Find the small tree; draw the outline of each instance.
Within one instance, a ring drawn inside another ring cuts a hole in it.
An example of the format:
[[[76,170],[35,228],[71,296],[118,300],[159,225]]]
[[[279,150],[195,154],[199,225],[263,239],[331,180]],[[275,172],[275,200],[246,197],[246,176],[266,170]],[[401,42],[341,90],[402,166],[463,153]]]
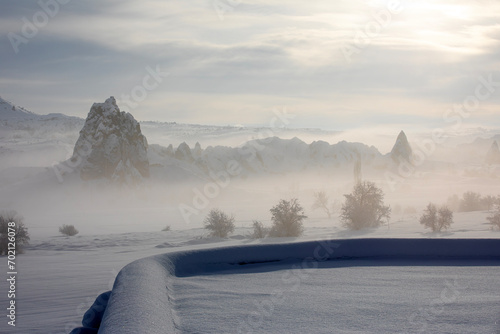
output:
[[[212,209],[207,216],[204,221],[204,227],[212,232],[209,233],[213,237],[226,238],[229,234],[234,232],[234,216],[229,216],[225,213],[218,209]]]
[[[487,217],[487,219],[492,226],[492,229],[495,229],[500,230],[500,206],[499,204],[496,208],[496,209],[491,215]]]
[[[61,225],[63,226],[59,227],[59,232],[64,235],[69,236],[73,236],[78,234],[80,232],[73,226],[75,225]]]
[[[475,193],[470,191],[464,193],[462,198],[460,202],[460,208],[459,206],[460,211],[465,212],[478,211],[482,209],[481,196],[479,193]]]
[[[329,199],[325,191],[319,191],[314,193],[314,200],[315,198],[312,208],[313,210],[320,209],[324,210],[328,217],[329,218],[331,218],[331,212],[329,206]]]
[[[490,211],[494,208],[497,201],[497,198],[491,195],[489,195],[482,197],[480,200],[482,209]]]
[[[431,228],[433,232],[440,232],[444,230],[448,229],[453,222],[453,213],[447,206],[443,206],[439,208],[434,204],[429,203],[427,207],[424,212],[420,218],[420,223],[426,228]]]
[[[23,246],[28,244],[30,239],[28,231],[23,222],[23,218],[18,215],[16,211],[6,211],[1,213],[0,214],[0,255],[8,255],[9,248],[9,243],[12,245],[13,242],[10,240],[14,240],[15,248],[16,253],[22,253],[23,249]]]
[[[265,238],[269,233],[270,229],[266,227],[259,221],[253,221],[253,233],[252,238],[255,239]]]
[[[367,228],[377,227],[384,223],[385,220],[389,221],[391,210],[389,206],[384,206],[383,200],[384,196],[384,192],[372,182],[364,181],[355,185],[352,193],[344,195],[346,199],[344,204],[342,206],[340,218],[344,226],[352,230],[357,230]]]
[[[291,199],[290,201],[282,200],[277,205],[270,209],[272,215],[271,219],[273,223],[269,235],[272,237],[297,237],[303,235],[303,220],[308,217],[304,215],[303,207],[299,203],[297,199]]]

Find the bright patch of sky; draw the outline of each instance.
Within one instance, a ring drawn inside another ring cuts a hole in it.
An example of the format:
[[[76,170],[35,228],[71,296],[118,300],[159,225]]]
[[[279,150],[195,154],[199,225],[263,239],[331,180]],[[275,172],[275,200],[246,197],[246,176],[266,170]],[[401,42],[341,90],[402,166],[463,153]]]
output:
[[[471,124],[500,125],[498,115],[500,105],[500,2],[492,0],[469,1],[357,0],[352,1],[194,0],[97,1],[45,0],[38,1],[3,1],[0,5],[0,96],[37,113],[60,112],[85,118],[93,102],[102,102],[111,95],[116,97],[122,110],[130,111],[138,120],[174,121],[183,123],[265,125],[274,117],[273,108],[285,108],[296,116],[290,127],[313,127],[337,130],[369,126],[416,124],[421,127],[448,124],[444,117],[455,104],[462,104],[470,95],[480,102],[458,116]],[[480,88],[480,98],[476,93],[482,78],[492,84]]]

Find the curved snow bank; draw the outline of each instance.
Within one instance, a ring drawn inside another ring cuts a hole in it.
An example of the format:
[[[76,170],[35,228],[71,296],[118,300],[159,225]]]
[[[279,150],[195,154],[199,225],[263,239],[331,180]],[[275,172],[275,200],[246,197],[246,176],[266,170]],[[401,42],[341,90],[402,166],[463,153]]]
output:
[[[447,259],[500,259],[500,239],[351,239],[349,240],[331,240],[284,244],[239,246],[204,250],[196,250],[165,254],[138,260],[124,267],[116,279],[99,331],[104,334],[117,333],[147,333],[154,334],[175,333],[177,320],[172,298],[172,279],[176,276],[194,275],[204,272],[211,272],[229,268],[235,269],[242,265],[253,263],[267,263],[287,261],[322,261],[346,258],[381,259],[391,258],[406,259]]]

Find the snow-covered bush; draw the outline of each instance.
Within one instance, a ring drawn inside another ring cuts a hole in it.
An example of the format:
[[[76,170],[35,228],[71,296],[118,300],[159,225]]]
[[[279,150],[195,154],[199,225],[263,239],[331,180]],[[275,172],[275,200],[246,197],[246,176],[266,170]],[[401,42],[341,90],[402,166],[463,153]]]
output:
[[[391,211],[390,206],[385,206],[383,201],[384,195],[383,191],[372,182],[365,181],[355,185],[352,193],[344,195],[346,199],[344,204],[342,206],[340,218],[344,226],[352,230],[357,230],[367,228],[377,227],[384,223],[385,220],[389,220]]]
[[[0,255],[8,255],[10,250],[14,249],[16,253],[22,253],[22,249],[24,245],[28,244],[30,239],[28,231],[23,222],[23,218],[18,215],[16,211],[6,211],[1,213],[0,214]],[[13,246],[15,247],[8,247]]]
[[[433,203],[429,203],[427,207],[424,212],[420,218],[420,223],[426,228],[430,228],[434,232],[440,232],[449,228],[453,222],[453,213],[447,206],[443,206],[439,208]]]
[[[61,225],[63,226],[59,227],[59,232],[64,235],[69,236],[73,236],[79,233],[79,231],[73,226],[75,225]]]
[[[253,221],[253,231],[252,238],[255,239],[265,238],[269,233],[270,231],[270,229],[266,227],[259,221]]]
[[[495,229],[500,230],[500,206],[499,204],[496,208],[496,209],[491,215],[487,217],[487,219],[492,226],[492,229]]]
[[[207,216],[204,221],[204,227],[210,231],[210,236],[215,237],[226,238],[229,234],[234,232],[234,216],[229,216],[225,213],[218,209],[212,209]]]
[[[280,202],[270,210],[272,215],[272,220],[273,224],[269,234],[272,237],[297,237],[303,235],[303,220],[308,217],[304,215],[304,211],[297,199],[288,200],[280,200]]]

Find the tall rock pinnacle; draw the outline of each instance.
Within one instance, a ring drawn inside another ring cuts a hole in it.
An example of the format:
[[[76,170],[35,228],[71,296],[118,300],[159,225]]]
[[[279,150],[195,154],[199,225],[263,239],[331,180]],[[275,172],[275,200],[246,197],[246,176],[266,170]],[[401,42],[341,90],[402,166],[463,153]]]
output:
[[[149,177],[149,163],[147,155],[148,144],[146,137],[141,132],[140,125],[130,113],[121,112],[114,97],[110,97],[103,103],[94,103],[91,108],[76,144],[71,161],[79,165],[80,175],[82,179],[86,180],[102,178],[112,179],[121,182],[125,182],[130,178]]]
[[[394,145],[391,151],[390,155],[393,160],[398,163],[400,162],[400,159],[407,161],[409,160],[412,154],[412,149],[404,132],[405,131],[401,131],[398,136]]]

